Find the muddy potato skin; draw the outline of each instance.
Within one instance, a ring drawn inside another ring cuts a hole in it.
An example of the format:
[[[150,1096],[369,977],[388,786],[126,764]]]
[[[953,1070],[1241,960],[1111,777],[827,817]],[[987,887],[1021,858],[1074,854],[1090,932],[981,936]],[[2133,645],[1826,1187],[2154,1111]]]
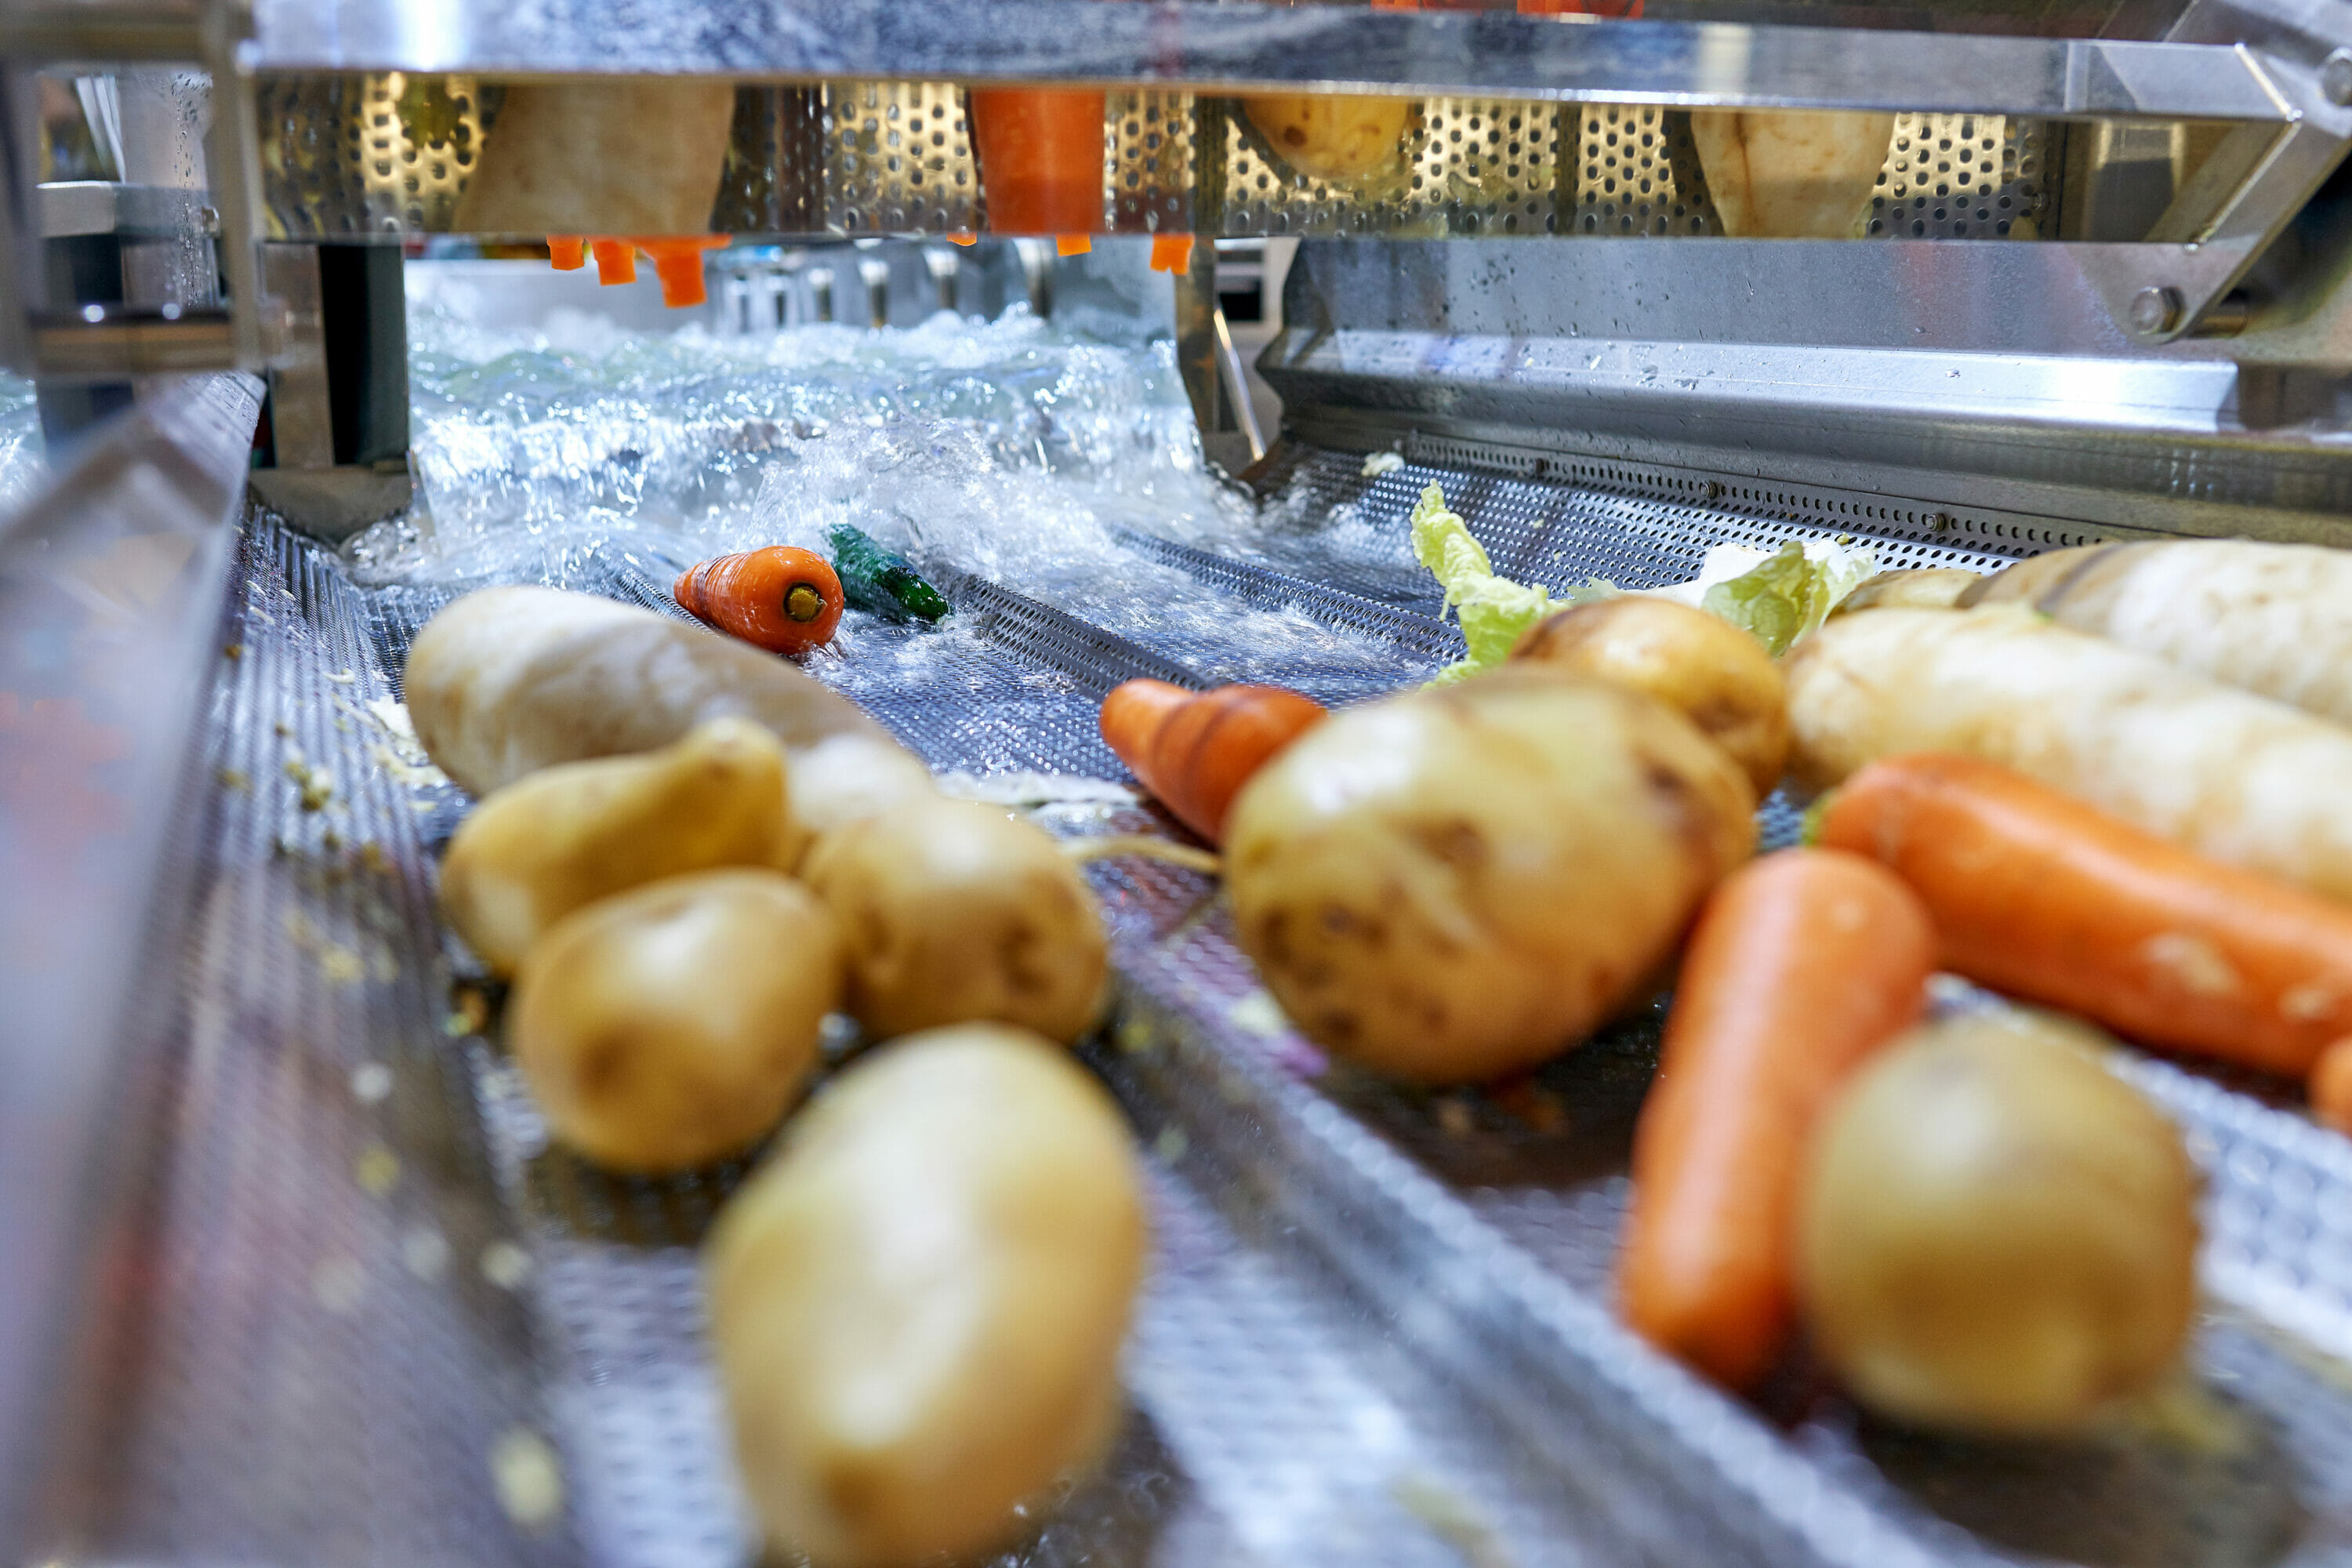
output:
[[[1511,668],[1341,711],[1283,752],[1244,788],[1228,826],[1225,868],[1239,937],[1276,1000],[1303,1033],[1340,1058],[1402,1079],[1431,1084],[1475,1082],[1528,1067],[1576,1043],[1654,979],[1706,891],[1754,847],[1753,793],[1730,758],[1669,708],[1640,693],[1545,672]]]
[[[1021,1026],[1068,1044],[1093,1023],[1105,982],[1108,950],[1097,904],[1083,876],[1044,831],[981,804],[932,797],[907,802],[822,837],[803,863],[808,882],[835,910],[849,949],[849,1008],[869,1033],[881,1038],[950,1024],[989,1020]]]
[[[1628,595],[1567,609],[1530,626],[1510,655],[1511,660],[1580,675],[1641,691],[1675,710],[1727,752],[1745,773],[1759,800],[1776,786],[1785,765],[1790,742],[1785,683],[1772,657],[1752,635],[1702,610],[1664,599]]]
[[[789,808],[783,749],[769,731],[743,719],[724,719],[704,723],[673,746],[638,755],[590,761],[545,769],[494,793],[470,814],[453,837],[442,868],[440,896],[443,911],[494,974],[509,977],[532,945],[557,920],[598,899],[670,875],[735,864],[787,870],[797,861],[804,837]]]
[[[1007,1542],[1025,1528],[1013,1510],[1099,1460],[1123,1407],[1117,1361],[1144,1266],[1147,1233],[1137,1154],[1110,1097],[1056,1045],[1024,1029],[969,1024],[910,1036],[848,1068],[791,1128],[782,1147],[725,1208],[705,1252],[712,1338],[745,1486],[772,1541],[827,1568],[892,1568],[944,1553],[962,1558]]]
[[[593,1162],[619,1171],[660,1174],[704,1166],[749,1147],[772,1129],[802,1089],[817,1061],[822,1020],[841,1005],[844,959],[835,921],[824,904],[801,886],[774,870],[727,869],[672,878],[590,905],[560,921],[524,960],[509,1004],[509,1040],[556,1138]]]
[[[1261,95],[1243,100],[1247,117],[1286,163],[1300,173],[1314,178],[1337,181],[1359,180],[1399,161],[1402,142],[1416,104],[1411,100],[1337,95]]]
[[[1799,1288],[1816,1349],[1858,1398],[1883,1414],[1927,1427],[1986,1436],[2062,1436],[2078,1430],[2108,1403],[2147,1387],[2175,1365],[2189,1331],[2194,1299],[2196,1177],[2177,1128],[2063,1032],[2046,1024],[1964,1016],[1921,1026],[1858,1078],[1822,1130],[1800,1210]]]

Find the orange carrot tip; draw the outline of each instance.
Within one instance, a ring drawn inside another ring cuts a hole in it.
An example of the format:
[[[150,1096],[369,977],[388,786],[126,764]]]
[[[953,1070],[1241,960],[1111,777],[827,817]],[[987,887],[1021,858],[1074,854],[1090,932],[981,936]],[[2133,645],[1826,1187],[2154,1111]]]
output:
[[[627,240],[599,238],[590,242],[596,264],[600,284],[608,287],[634,283],[636,279],[635,249]]]
[[[1189,271],[1194,243],[1194,237],[1189,234],[1154,236],[1150,264],[1152,271],[1180,274]]]
[[[708,300],[703,257],[707,251],[726,247],[730,242],[727,236],[697,236],[640,237],[632,242],[653,259],[667,309],[677,309],[702,305]]]
[[[562,271],[580,270],[586,264],[587,240],[579,237],[549,237],[547,240],[553,269]]]
[[[978,237],[976,233],[966,231],[951,232],[948,237],[950,243],[968,247],[977,244]]]
[[[1059,256],[1066,257],[1087,254],[1091,251],[1091,238],[1087,234],[1065,234],[1056,235],[1056,249]]]

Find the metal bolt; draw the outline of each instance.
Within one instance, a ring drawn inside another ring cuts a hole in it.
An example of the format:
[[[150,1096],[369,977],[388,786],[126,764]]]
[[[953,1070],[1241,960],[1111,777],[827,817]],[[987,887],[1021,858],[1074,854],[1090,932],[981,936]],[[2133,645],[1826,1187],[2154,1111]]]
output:
[[[2327,56],[2321,68],[2320,83],[2324,94],[2333,103],[2340,107],[2352,107],[2352,48],[2339,47]]]
[[[2135,294],[2127,307],[2126,321],[2134,331],[2144,336],[2156,336],[2170,331],[2178,325],[2184,308],[2183,300],[2179,290],[2168,287],[2148,286]]]

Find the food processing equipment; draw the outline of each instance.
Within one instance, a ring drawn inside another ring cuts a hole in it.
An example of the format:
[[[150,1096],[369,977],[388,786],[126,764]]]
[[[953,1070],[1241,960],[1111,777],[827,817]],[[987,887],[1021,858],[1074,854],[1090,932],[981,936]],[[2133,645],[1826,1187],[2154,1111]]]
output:
[[[394,707],[406,641],[446,592],[359,585],[330,544],[411,504],[403,251],[456,233],[519,91],[651,82],[732,95],[711,230],[772,246],[712,260],[714,330],[1070,306],[1085,277],[1044,236],[964,252],[992,225],[965,94],[986,84],[1106,89],[1098,236],[1171,238],[1168,325],[1207,451],[1254,492],[1391,530],[1434,479],[1509,575],[1555,584],[1688,577],[1710,543],[1852,535],[1887,565],[1978,565],[2097,537],[2223,533],[2348,544],[2352,23],[2320,0],[1991,0],[1960,8],[1654,0],[1642,18],[1143,0],[460,5],[452,0],[0,0],[0,359],[40,387],[55,471],[0,536],[0,1544],[25,1563],[729,1563],[751,1557],[702,1352],[693,1244],[735,1174],[624,1183],[551,1150],[431,902],[433,856],[466,804],[420,765]],[[1150,865],[1096,873],[1118,933],[1119,1010],[1091,1054],[1154,1152],[1159,1252],[1129,1372],[1136,1409],[1108,1471],[1068,1499],[1022,1562],[2275,1563],[2352,1561],[2352,1150],[2262,1085],[2141,1060],[2129,1070],[2187,1128],[2210,1184],[2194,1416],[2062,1454],[1938,1444],[1878,1426],[1801,1387],[1738,1404],[1640,1346],[1611,1316],[1608,1279],[1631,1117],[1654,1060],[1655,1018],[1635,1018],[1503,1096],[1410,1093],[1330,1070],[1267,1010],[1204,879]],[[1393,685],[1393,668],[1286,669],[1208,638],[1108,628],[1005,582],[940,573],[974,637],[874,710],[940,771],[1117,781],[1093,702],[1126,677],[1285,680],[1337,701]],[[1132,548],[1215,593],[1353,631],[1416,669],[1458,647],[1433,594],[1142,535]],[[1712,116],[1804,110],[1888,117],[1884,157],[1831,233],[1762,218],[1770,167],[1737,178],[1702,151]],[[1244,107],[1277,92],[1409,100],[1391,162],[1360,177],[1301,174]],[[40,84],[77,83],[115,179],[49,181],[37,157]],[[667,584],[619,557],[584,567],[601,591],[664,607]],[[1090,825],[1169,830],[1132,806]]]

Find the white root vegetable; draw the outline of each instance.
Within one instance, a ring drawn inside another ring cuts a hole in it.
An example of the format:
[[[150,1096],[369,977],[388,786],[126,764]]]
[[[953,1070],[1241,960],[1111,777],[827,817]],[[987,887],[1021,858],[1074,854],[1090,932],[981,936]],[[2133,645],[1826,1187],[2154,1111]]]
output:
[[[2202,854],[2352,901],[2352,732],[2273,700],[2205,680],[2157,658],[2062,626],[2019,605],[1959,611],[1885,608],[1837,618],[1793,653],[1788,663],[1796,780],[1812,789],[1830,787],[1877,756],[1924,751],[1958,752],[2006,765]]]
[[[1057,1484],[1097,1463],[1116,1431],[1122,1405],[1118,1359],[1144,1266],[1146,1229],[1140,1166],[1127,1126],[1107,1092],[1061,1049],[1024,1030],[968,1025],[910,1037],[849,1067],[788,1131],[783,1144],[723,1210],[706,1251],[712,1342],[747,1492],[773,1543],[826,1568],[891,1568],[949,1557],[964,1562],[1020,1535]]]
[[[650,751],[674,742],[699,722],[725,716],[745,717],[772,731],[787,750],[795,814],[803,826],[818,833],[929,788],[928,769],[854,704],[777,658],[709,630],[598,596],[539,587],[499,587],[467,595],[436,615],[412,644],[403,692],[419,739],[434,760],[460,786],[478,796],[554,763]]]
[[[1641,692],[1536,669],[1510,668],[1339,712],[1280,753],[1244,787],[1227,826],[1225,866],[1238,937],[1285,1012],[1317,1043],[1363,1066],[1423,1083],[1474,1083],[1531,1066],[1573,1045],[1654,982],[1705,894],[1753,848],[1755,795],[1736,763],[1675,711]]]
[[[2216,680],[2297,706],[2338,723],[2352,726],[2352,550],[2231,540],[2147,542],[2087,547],[2035,556],[1984,581],[1966,603],[2026,602],[2073,629],[2096,635]]]
[[[1795,110],[1694,110],[1689,118],[1700,163],[1725,233],[1735,237],[1845,238],[1853,235],[1892,142],[1894,117],[1888,114]]]
[[[1413,100],[1336,95],[1256,95],[1242,100],[1245,115],[1287,163],[1309,177],[1339,182],[1356,181],[1401,164],[1403,136],[1417,105]]]
[[[651,79],[604,82],[512,83],[460,205],[457,227],[471,234],[681,236],[708,233],[730,139],[737,91],[730,81]]]

